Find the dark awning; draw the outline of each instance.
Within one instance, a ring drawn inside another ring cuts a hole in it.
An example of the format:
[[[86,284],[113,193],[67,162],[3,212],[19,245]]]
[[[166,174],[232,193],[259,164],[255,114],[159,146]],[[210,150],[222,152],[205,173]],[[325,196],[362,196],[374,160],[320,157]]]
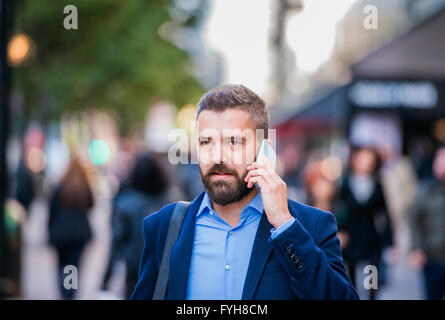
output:
[[[440,79],[445,79],[445,10],[442,10],[426,20],[396,39],[381,47],[357,63],[353,65],[352,72],[355,78],[380,79],[427,79],[431,80]]]
[[[299,107],[297,111],[293,111],[292,115],[281,121],[277,121],[278,119],[272,117],[275,111],[271,110],[272,126],[279,127],[284,125],[288,122],[298,122],[298,125],[302,128],[323,128],[336,127],[343,124],[346,119],[347,109],[347,86],[343,86],[339,87],[336,87],[324,92],[324,93],[310,99]]]

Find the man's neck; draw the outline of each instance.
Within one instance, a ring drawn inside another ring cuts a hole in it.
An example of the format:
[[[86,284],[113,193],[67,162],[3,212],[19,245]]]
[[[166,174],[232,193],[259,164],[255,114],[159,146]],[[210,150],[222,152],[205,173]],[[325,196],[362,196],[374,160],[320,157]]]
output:
[[[255,187],[254,190],[244,197],[238,201],[223,206],[211,201],[212,207],[218,214],[220,217],[233,227],[239,223],[240,219],[240,214],[243,208],[247,206],[258,193],[259,192]]]

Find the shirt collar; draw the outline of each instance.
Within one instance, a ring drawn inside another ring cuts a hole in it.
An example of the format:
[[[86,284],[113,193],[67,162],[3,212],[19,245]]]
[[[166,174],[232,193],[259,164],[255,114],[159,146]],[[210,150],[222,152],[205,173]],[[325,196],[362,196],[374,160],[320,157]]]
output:
[[[250,207],[254,209],[260,214],[262,214],[264,209],[262,200],[261,196],[261,192],[260,190],[257,194],[245,208]],[[211,210],[212,208],[211,202],[207,192],[206,192],[204,196],[199,209],[196,216],[200,216],[206,209]]]

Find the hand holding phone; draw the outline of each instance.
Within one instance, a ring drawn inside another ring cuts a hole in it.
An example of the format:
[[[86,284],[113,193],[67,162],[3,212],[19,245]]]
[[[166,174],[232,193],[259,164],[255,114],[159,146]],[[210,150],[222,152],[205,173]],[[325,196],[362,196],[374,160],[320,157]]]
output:
[[[273,168],[276,169],[276,154],[270,141],[271,140],[263,139],[255,161],[262,164],[266,164],[264,158],[267,157],[271,163]],[[255,187],[256,187],[259,192],[260,188],[255,183]]]
[[[276,228],[277,228],[293,218],[288,208],[287,185],[275,171],[276,163],[276,154],[272,147],[270,140],[263,140],[257,155],[256,161],[247,167],[248,173],[243,181],[247,182],[247,187],[250,188],[254,185],[259,191],[263,190],[265,192],[261,192],[261,196],[265,212],[270,223]],[[266,157],[267,157],[269,161],[265,161]]]

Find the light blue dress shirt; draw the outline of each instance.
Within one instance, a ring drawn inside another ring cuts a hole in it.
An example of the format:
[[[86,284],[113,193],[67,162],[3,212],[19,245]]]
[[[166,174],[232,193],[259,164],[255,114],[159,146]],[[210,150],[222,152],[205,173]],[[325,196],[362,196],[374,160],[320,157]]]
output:
[[[263,205],[260,191],[242,211],[240,215],[240,222],[233,228],[213,210],[209,196],[206,192],[196,217],[195,231],[187,289],[187,300],[238,300],[242,298],[243,287],[258,226],[263,213]],[[289,227],[295,219],[293,218],[278,228],[271,229],[271,237],[274,238]]]

